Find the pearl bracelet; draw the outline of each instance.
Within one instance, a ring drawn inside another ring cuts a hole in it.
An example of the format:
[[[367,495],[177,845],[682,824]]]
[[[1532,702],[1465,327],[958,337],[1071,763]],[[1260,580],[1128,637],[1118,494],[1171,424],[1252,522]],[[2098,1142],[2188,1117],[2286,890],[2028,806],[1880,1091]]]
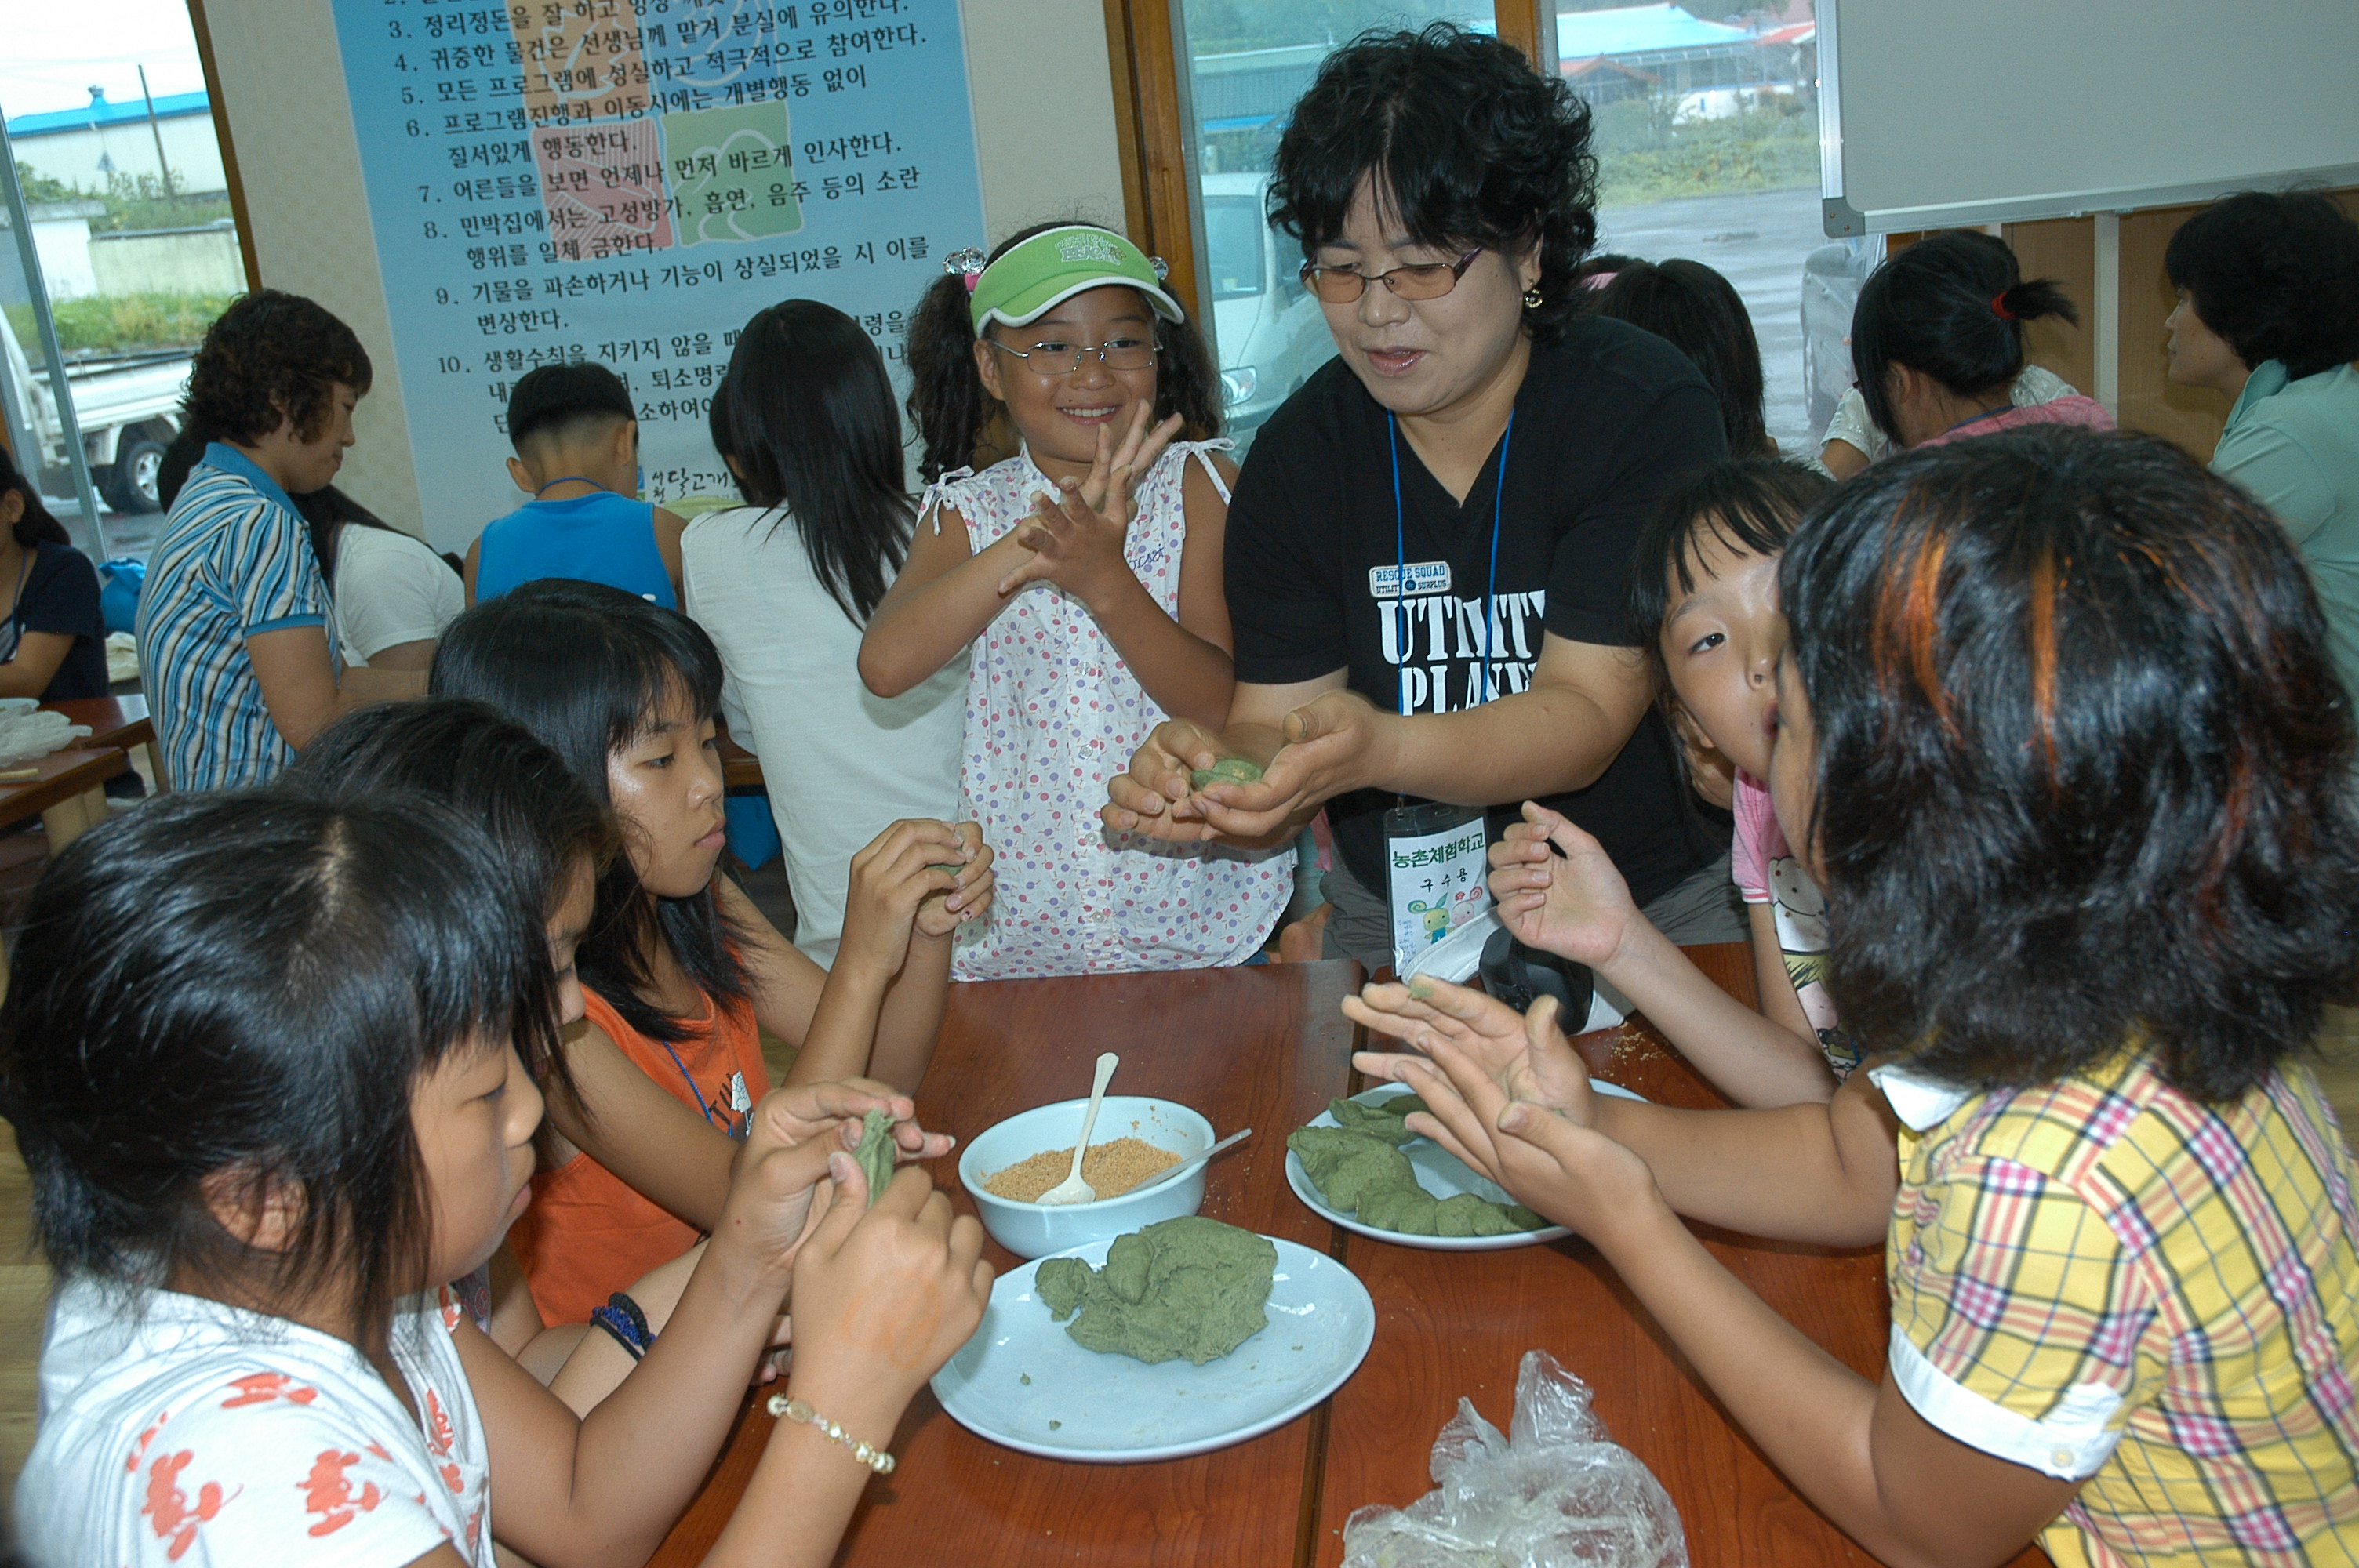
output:
[[[836,1422],[820,1414],[809,1403],[775,1393],[766,1402],[770,1415],[811,1426],[831,1441],[847,1447],[855,1458],[880,1476],[892,1474],[897,1462],[890,1453],[853,1438]]]

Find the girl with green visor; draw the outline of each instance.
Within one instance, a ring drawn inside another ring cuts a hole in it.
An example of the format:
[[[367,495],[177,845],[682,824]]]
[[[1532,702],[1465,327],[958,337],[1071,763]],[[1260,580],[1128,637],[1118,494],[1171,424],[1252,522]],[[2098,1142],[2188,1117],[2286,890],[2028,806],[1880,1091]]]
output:
[[[1172,844],[1104,828],[1098,817],[1109,778],[1167,716],[1218,727],[1233,689],[1232,643],[1223,580],[1223,530],[1234,468],[1223,456],[1217,378],[1208,351],[1151,260],[1119,232],[1068,222],[1023,232],[992,255],[959,252],[921,301],[909,326],[910,410],[924,438],[927,492],[906,566],[871,619],[859,655],[864,682],[881,697],[910,689],[973,644],[961,776],[961,816],[978,821],[999,859],[999,901],[987,928],[961,941],[952,973],[967,980],[1214,966],[1252,960],[1285,907],[1292,889],[1292,852]]]

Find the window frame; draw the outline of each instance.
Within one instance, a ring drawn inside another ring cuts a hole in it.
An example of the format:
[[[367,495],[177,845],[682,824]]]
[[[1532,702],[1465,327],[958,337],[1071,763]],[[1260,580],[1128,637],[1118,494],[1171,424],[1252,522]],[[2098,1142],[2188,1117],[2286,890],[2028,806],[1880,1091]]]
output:
[[[1169,270],[1165,285],[1193,315],[1202,315],[1207,303],[1200,287],[1206,268],[1190,194],[1195,154],[1192,122],[1177,46],[1175,0],[1103,0],[1129,237],[1145,251],[1164,259]],[[1553,43],[1551,0],[1493,0],[1496,34],[1547,70],[1555,69],[1552,47],[1542,56],[1542,42]]]

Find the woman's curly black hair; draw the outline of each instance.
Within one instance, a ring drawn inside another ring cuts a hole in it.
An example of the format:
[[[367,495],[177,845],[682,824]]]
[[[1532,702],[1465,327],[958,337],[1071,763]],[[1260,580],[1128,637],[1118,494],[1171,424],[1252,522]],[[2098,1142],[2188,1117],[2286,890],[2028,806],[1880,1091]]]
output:
[[[2038,427],[1886,459],[1835,490],[1788,544],[1779,583],[1816,740],[1814,839],[1832,914],[1830,987],[1852,1033],[1962,1087],[2026,1087],[2093,1067],[2126,1045],[2149,1049],[2169,1083],[2206,1102],[2238,1098],[2315,1034],[2323,1004],[2350,996],[2359,967],[2359,816],[2353,808],[2354,721],[2305,567],[2271,514],[2169,444],[2143,436]]]
[[[1563,81],[1545,78],[1510,44],[1440,21],[1419,32],[1367,32],[1331,54],[1294,108],[1275,156],[1268,199],[1270,222],[1299,242],[1306,258],[1337,239],[1362,181],[1372,175],[1410,238],[1441,252],[1480,245],[1514,258],[1539,246],[1538,304],[1524,313],[1533,338],[1545,342],[1560,337],[1580,304],[1573,275],[1594,242],[1596,160],[1591,149],[1592,112]]]
[[[309,298],[271,289],[258,289],[237,299],[209,328],[195,356],[183,407],[183,424],[206,430],[212,438],[248,445],[275,430],[286,417],[299,440],[316,440],[330,421],[333,386],[340,383],[364,395],[374,381],[370,359],[356,335],[339,319]]]
[[[2331,199],[2315,191],[2271,192],[2245,191],[2224,198],[2190,219],[2174,233],[2166,251],[2165,269],[2174,287],[2186,290],[2203,323],[2225,341],[2249,369],[2273,358],[2284,362],[2289,379],[2301,379],[2359,358],[2359,224]]]
[[[962,276],[946,274],[930,284],[908,319],[905,342],[913,384],[906,404],[923,442],[919,473],[929,483],[948,471],[979,462],[979,449],[1002,406],[985,388],[974,362],[972,294]],[[1209,440],[1221,435],[1224,420],[1219,370],[1193,320],[1176,323],[1154,315],[1157,358],[1156,421],[1180,415],[1182,440]],[[1010,235],[989,254],[990,262],[1033,235],[1081,222],[1070,219],[1035,224]],[[1016,330],[993,323],[993,330],[1005,334]]]

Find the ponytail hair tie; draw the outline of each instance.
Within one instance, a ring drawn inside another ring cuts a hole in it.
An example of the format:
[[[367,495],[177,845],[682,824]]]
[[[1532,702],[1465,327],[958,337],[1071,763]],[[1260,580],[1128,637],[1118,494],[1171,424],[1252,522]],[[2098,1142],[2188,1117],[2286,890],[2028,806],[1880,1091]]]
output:
[[[2005,304],[2005,295],[2004,291],[1999,295],[1993,297],[1989,303],[1994,313],[2003,320],[2012,321],[2017,319],[2016,314]]]
[[[974,292],[986,264],[985,254],[980,249],[970,247],[951,253],[943,259],[944,272],[961,278],[967,292],[971,295]]]

